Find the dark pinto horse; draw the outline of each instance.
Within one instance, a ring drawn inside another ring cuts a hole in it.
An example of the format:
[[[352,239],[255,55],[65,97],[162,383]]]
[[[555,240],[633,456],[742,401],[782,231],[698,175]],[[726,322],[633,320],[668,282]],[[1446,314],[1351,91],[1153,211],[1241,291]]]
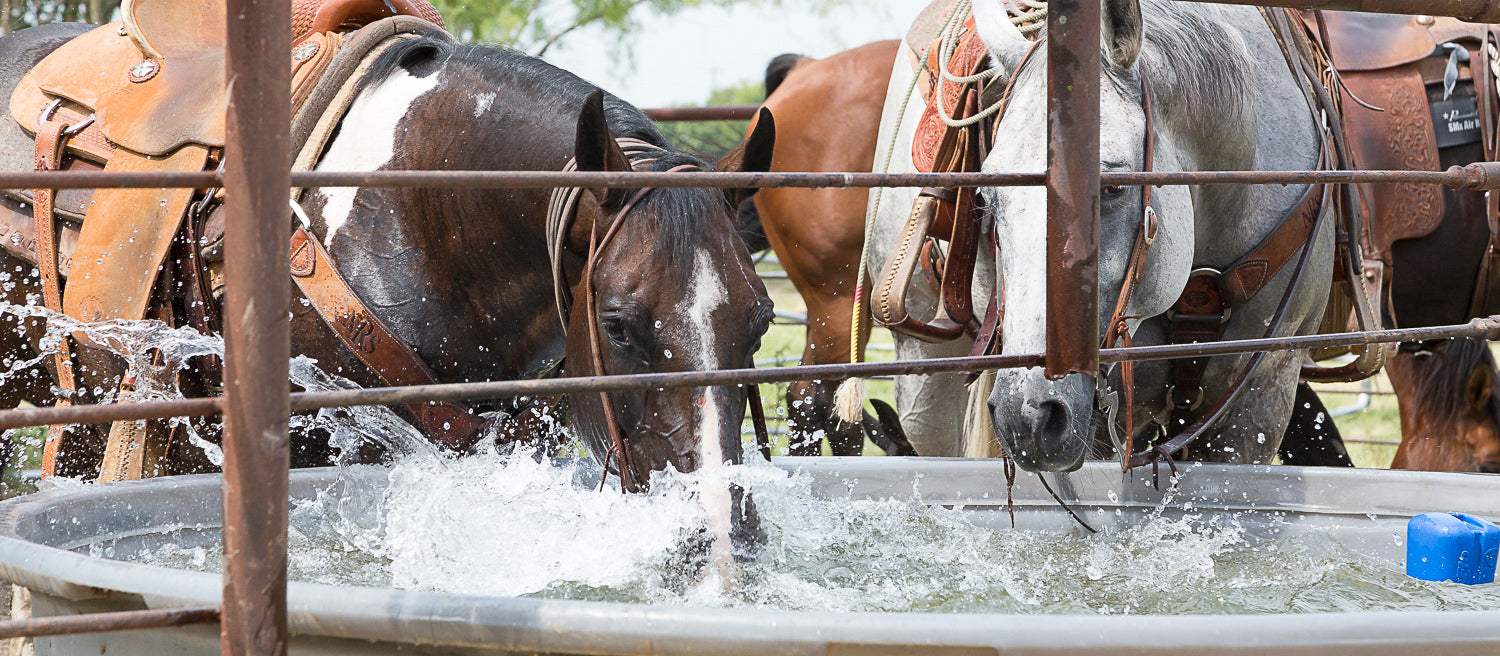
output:
[[[771,303],[734,228],[732,206],[745,193],[703,189],[587,189],[578,195],[576,212],[560,244],[561,277],[575,299],[564,327],[554,302],[554,279],[548,249],[549,189],[462,189],[326,188],[303,196],[311,230],[361,301],[444,382],[518,379],[540,375],[596,373],[596,363],[612,374],[747,367],[772,317]],[[375,62],[317,167],[326,170],[562,170],[572,159],[582,171],[709,169],[709,165],[672,148],[643,112],[564,70],[508,49],[454,44],[439,34],[394,45]],[[742,461],[740,427],[746,404],[744,388],[645,390],[609,395],[636,482],[669,465],[685,471]],[[382,382],[346,349],[309,305],[299,297],[291,304],[293,352],[313,357],[328,372],[370,387]],[[26,30],[0,41],[8,91],[17,74],[81,28]],[[567,421],[599,460],[612,450],[599,395],[583,395],[566,404]],[[98,471],[104,429],[77,426],[84,446],[60,465],[60,473],[89,477]],[[48,405],[50,375],[37,367],[4,387],[7,408],[24,400]],[[746,150],[746,167],[764,169],[774,137],[770,119]],[[119,368],[84,367],[80,389],[113,390],[119,385]],[[23,304],[37,297],[36,278],[12,273],[7,301]],[[19,341],[6,330],[7,360],[35,357],[37,343]],[[179,448],[171,471],[190,471],[203,467],[191,448]],[[5,272],[32,271],[32,263],[8,257],[0,264]],[[315,443],[299,459],[299,464],[327,463]],[[601,240],[590,276],[585,276],[587,254],[594,239]],[[598,353],[590,345],[590,332],[600,336]],[[284,383],[266,380],[268,393]],[[617,140],[633,144],[630,157]]]
[[[764,189],[740,207],[741,230],[754,250],[773,249],[808,309],[803,364],[847,363],[851,347],[850,317],[856,301],[851,291],[855,285],[868,189]],[[765,75],[766,98],[762,106],[774,114],[779,125],[791,125],[792,137],[780,139],[771,166],[776,171],[871,171],[877,126],[885,94],[885,79],[900,42],[879,41],[819,59],[787,54],[771,60]],[[791,455],[819,455],[824,438],[834,455],[860,455],[866,435],[889,455],[917,455],[901,432],[894,410],[882,402],[872,401],[877,417],[867,414],[859,424],[842,422],[832,414],[834,392],[842,380],[828,379],[791,383],[787,394]],[[744,148],[732,152],[719,165],[736,165],[743,155]],[[857,348],[863,350],[870,336],[865,332]],[[754,134],[759,122],[752,122],[746,137]]]

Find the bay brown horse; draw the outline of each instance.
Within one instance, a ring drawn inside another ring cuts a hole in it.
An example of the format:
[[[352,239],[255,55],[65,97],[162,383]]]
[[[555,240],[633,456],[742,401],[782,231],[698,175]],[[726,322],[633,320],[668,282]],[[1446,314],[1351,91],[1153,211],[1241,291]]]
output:
[[[549,189],[325,188],[303,196],[310,229],[360,300],[444,382],[505,380],[556,374],[591,375],[599,363],[610,374],[747,367],[772,317],[771,304],[735,228],[732,208],[745,194],[708,189],[588,189],[581,193],[558,255],[562,280],[576,300],[564,324],[554,303],[554,279],[548,245]],[[438,33],[393,45],[373,63],[317,166],[326,170],[562,170],[572,159],[582,171],[711,169],[710,165],[672,148],[642,111],[566,71],[508,49],[462,45]],[[743,387],[616,392],[609,397],[636,482],[670,465],[684,472],[742,461],[740,427],[747,401]],[[292,352],[313,358],[329,373],[368,387],[382,382],[342,344],[304,298],[291,303]],[[17,75],[72,34],[53,29],[19,32],[0,41],[0,69],[7,73],[0,92],[9,91]],[[566,404],[563,417],[598,460],[611,450],[599,396],[585,395]],[[80,349],[83,402],[106,402],[120,383],[120,362],[93,349]],[[58,473],[91,478],[98,470],[105,426],[76,426]],[[12,273],[5,300],[18,305],[39,302],[32,263],[6,256],[0,270]],[[4,406],[52,401],[39,391],[52,377],[36,364],[5,388]],[[744,167],[763,171],[770,158],[774,129],[768,118],[745,149]],[[300,435],[298,465],[327,464],[327,448],[313,435]],[[201,453],[184,445],[169,458],[168,473],[207,469]],[[7,362],[23,362],[37,357],[36,330],[25,343],[6,333]],[[593,267],[585,266],[594,238],[614,228],[618,236],[600,246]],[[473,412],[524,408],[523,399],[471,406]],[[619,139],[643,141],[646,153],[626,156]],[[4,144],[11,159],[30,144]],[[588,343],[591,331],[601,336],[597,351]],[[264,381],[271,392],[286,382]]]
[[[1456,339],[1403,344],[1387,358],[1386,373],[1397,395],[1403,437],[1390,467],[1417,470],[1500,473],[1500,372],[1486,340]],[[1387,324],[1414,327],[1454,324],[1469,320],[1476,313],[1470,302],[1490,235],[1485,219],[1485,193],[1444,188],[1441,193],[1443,216],[1435,230],[1426,236],[1396,242],[1393,246]],[[1446,167],[1484,159],[1481,144],[1469,143],[1440,149],[1440,166]]]
[[[1478,338],[1404,344],[1387,361],[1386,372],[1398,395],[1402,438],[1390,468],[1436,471],[1500,473],[1500,386],[1496,385],[1496,364],[1487,342]]]
[[[847,363],[851,346],[850,316],[854,309],[853,291],[863,240],[862,229],[868,189],[764,189],[740,208],[741,230],[754,249],[772,248],[805,303],[807,318],[803,364]],[[900,42],[879,41],[819,59],[790,55],[777,56],[767,67],[765,87],[767,95],[763,105],[775,115],[778,124],[791,126],[790,135],[779,139],[770,168],[775,171],[871,171],[886,78]],[[866,435],[890,455],[916,455],[900,432],[894,410],[880,401],[873,402],[878,419],[866,415],[860,425],[842,422],[832,415],[833,396],[840,379],[791,383],[787,396],[792,455],[819,455],[822,440],[826,439],[834,455],[860,455]],[[732,165],[742,157],[738,149],[721,161],[721,166]],[[868,341],[867,332],[858,346],[862,350]],[[747,135],[753,134],[757,124],[752,122]]]

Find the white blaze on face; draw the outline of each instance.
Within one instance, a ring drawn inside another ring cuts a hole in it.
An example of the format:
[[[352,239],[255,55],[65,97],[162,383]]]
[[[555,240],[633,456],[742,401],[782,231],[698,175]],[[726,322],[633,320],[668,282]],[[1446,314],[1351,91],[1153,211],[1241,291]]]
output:
[[[1010,187],[985,191],[997,205],[996,226],[1001,251],[1000,266],[1004,283],[1003,350],[1006,354],[1038,352],[1045,346],[1046,282],[1047,270],[1046,193],[1044,189],[1033,187]],[[1034,78],[1029,84],[1015,90],[1001,128],[1007,147],[995,149],[981,168],[986,172],[1016,172],[1045,169],[1047,148],[1044,129],[1032,134],[1024,126],[1045,124],[1045,99],[1040,81]],[[1012,372],[1001,372],[1001,378]]]
[[[712,541],[709,569],[718,574],[720,582],[727,583],[733,566],[730,526],[731,499],[723,467],[729,459],[722,446],[722,407],[726,402],[724,390],[716,388],[700,388],[696,392],[698,446],[701,465],[699,497],[707,513]],[[720,272],[716,269],[707,249],[700,249],[696,254],[689,284],[689,297],[682,309],[680,320],[686,328],[683,346],[696,370],[712,370],[720,367],[715,348],[715,337],[712,326],[712,315],[727,301],[727,292]]]
[[[438,85],[438,73],[418,78],[399,68],[377,87],[363,91],[353,103],[342,121],[343,128],[317,166],[317,170],[340,171],[377,171],[392,160],[400,123],[414,103]],[[352,211],[355,198],[360,189],[355,187],[339,187],[319,190],[325,199],[323,214],[326,225],[325,245],[331,246],[335,235],[347,222]]]

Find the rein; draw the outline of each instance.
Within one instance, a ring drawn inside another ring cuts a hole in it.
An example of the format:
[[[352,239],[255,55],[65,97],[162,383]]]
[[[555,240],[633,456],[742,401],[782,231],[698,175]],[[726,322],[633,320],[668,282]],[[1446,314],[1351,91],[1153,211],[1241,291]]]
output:
[[[1141,276],[1150,248],[1154,243],[1159,231],[1159,220],[1152,203],[1154,186],[1142,185],[1140,211],[1142,221],[1134,242],[1116,304],[1100,348],[1110,348],[1120,343],[1129,348],[1132,344],[1129,322],[1140,317],[1126,316],[1126,311]],[[1143,72],[1140,76],[1140,86],[1144,116],[1144,139],[1142,172],[1150,173],[1154,170],[1156,134],[1151,89]],[[1125,402],[1124,407],[1125,433],[1122,443],[1115,444],[1125,454],[1133,453],[1134,425],[1134,361],[1126,361],[1120,365]],[[1113,417],[1106,417],[1109,432],[1113,435],[1114,428]],[[1101,391],[1107,376],[1102,375],[1098,379]],[[1122,462],[1122,468],[1128,471],[1130,467],[1128,462]]]
[[[1262,241],[1224,270],[1196,266],[1179,299],[1165,316],[1172,344],[1221,340],[1233,306],[1249,301],[1284,267],[1293,252],[1300,250],[1292,276],[1265,331],[1265,338],[1279,333],[1287,311],[1301,284],[1314,239],[1328,213],[1322,211],[1331,189],[1326,185],[1313,185]],[[1232,377],[1228,392],[1205,410],[1196,411],[1202,400],[1202,379],[1208,363],[1205,357],[1173,362],[1170,370],[1172,419],[1185,427],[1178,433],[1138,453],[1134,449],[1134,362],[1119,363],[1125,403],[1122,409],[1111,391],[1106,393],[1107,370],[1100,371],[1095,404],[1105,410],[1107,429],[1121,454],[1122,471],[1164,460],[1176,471],[1170,455],[1189,446],[1215,425],[1246,389],[1251,375],[1265,359],[1266,352],[1258,352]],[[1153,186],[1142,185],[1141,226],[1134,243],[1120,292],[1101,347],[1131,346],[1129,321],[1140,318],[1125,315],[1126,311],[1159,230],[1159,219],[1151,203]],[[1143,73],[1141,77],[1142,106],[1145,116],[1143,172],[1153,171],[1156,136],[1151,90]],[[1329,133],[1326,124],[1320,124],[1319,168],[1327,168]],[[1115,412],[1124,412],[1125,435],[1116,438]],[[1164,426],[1157,433],[1168,434]]]

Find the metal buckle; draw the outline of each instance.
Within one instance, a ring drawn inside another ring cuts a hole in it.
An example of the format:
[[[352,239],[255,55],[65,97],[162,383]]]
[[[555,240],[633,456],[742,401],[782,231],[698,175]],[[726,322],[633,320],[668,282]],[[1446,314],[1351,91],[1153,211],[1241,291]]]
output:
[[[64,137],[72,137],[82,132],[92,125],[96,120],[96,114],[92,114],[77,123],[66,127],[60,134]],[[38,126],[48,123],[55,116],[63,101],[61,98],[57,98],[44,107],[38,118]]]
[[[69,126],[62,131],[62,136],[67,137],[72,137],[82,132],[92,125],[96,120],[95,114],[90,114],[89,116],[75,124]]]
[[[1152,245],[1158,236],[1159,228],[1159,222],[1158,215],[1153,206],[1147,204],[1143,212],[1142,231],[1144,244],[1148,246]]]
[[[56,98],[43,109],[40,114],[38,120],[38,126],[47,123],[61,106],[62,102],[62,98]]]
[[[1166,314],[1169,321],[1176,321],[1182,319],[1193,321],[1217,320],[1220,324],[1229,322],[1232,314],[1232,307],[1225,305],[1221,313],[1217,314],[1192,314],[1177,312],[1175,302],[1173,307]],[[1223,276],[1221,271],[1211,267],[1199,267],[1190,272],[1189,279],[1189,285],[1194,278],[1209,277],[1214,284],[1215,291],[1220,294],[1221,300],[1224,296],[1224,290],[1218,286],[1218,281]]]

